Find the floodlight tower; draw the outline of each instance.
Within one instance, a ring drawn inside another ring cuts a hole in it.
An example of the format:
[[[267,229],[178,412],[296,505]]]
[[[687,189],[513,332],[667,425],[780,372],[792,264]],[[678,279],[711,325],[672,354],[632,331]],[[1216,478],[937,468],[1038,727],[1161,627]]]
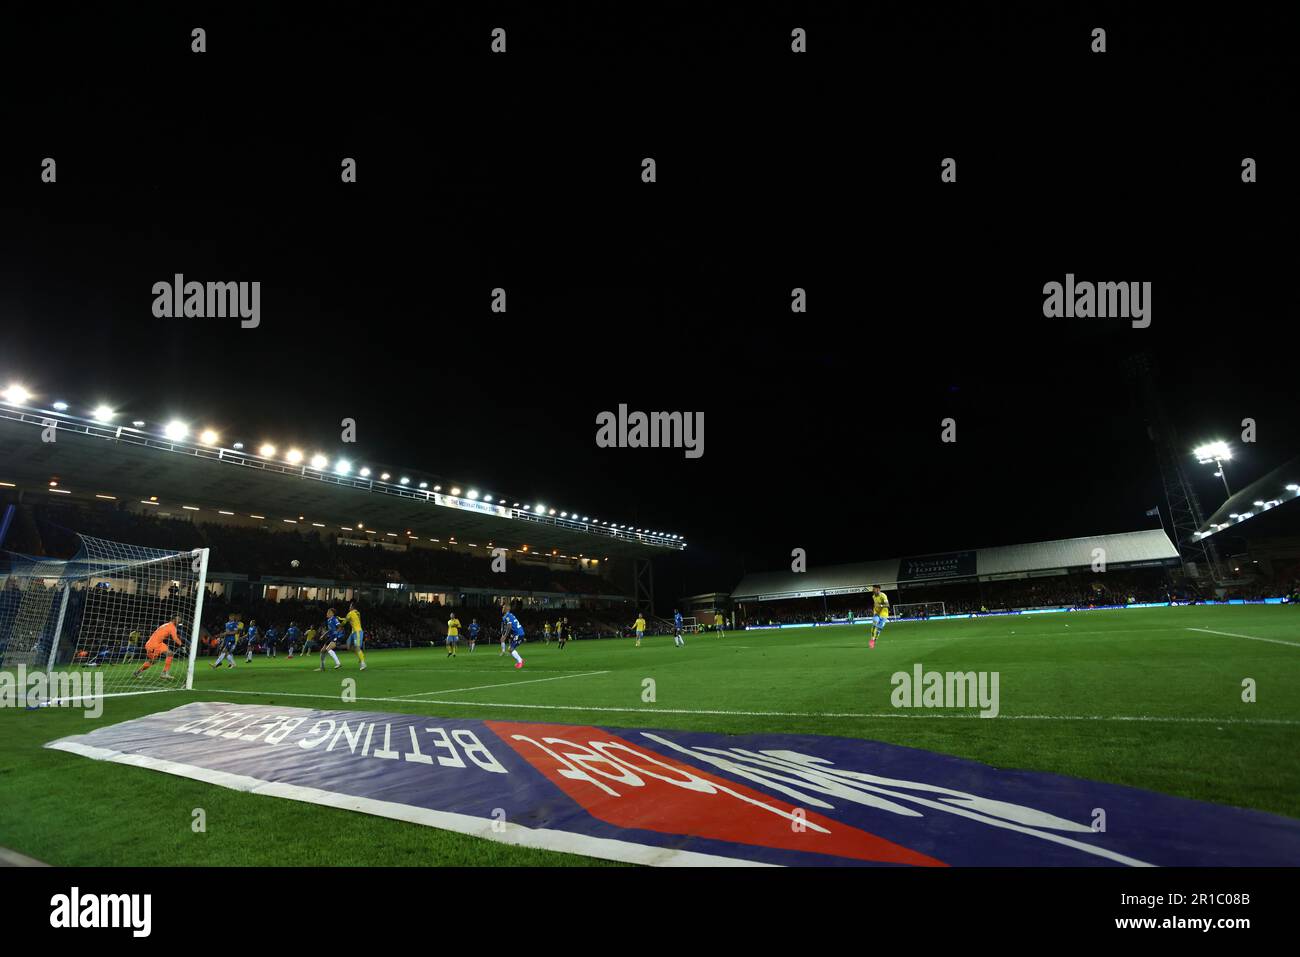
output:
[[[1223,463],[1232,459],[1231,450],[1227,443],[1222,441],[1215,441],[1198,446],[1192,453],[1196,455],[1198,463],[1203,464],[1213,463],[1218,467],[1214,475],[1222,478],[1228,498],[1232,495],[1226,476],[1226,472]]]
[[[1128,369],[1149,436],[1154,445],[1167,507],[1170,514],[1175,540],[1186,571],[1188,563],[1195,563],[1198,577],[1209,577],[1214,583],[1224,579],[1216,546],[1198,533],[1206,521],[1199,500],[1186,474],[1183,464],[1187,453],[1166,413],[1158,385],[1155,365],[1146,354],[1137,354],[1129,360]]]

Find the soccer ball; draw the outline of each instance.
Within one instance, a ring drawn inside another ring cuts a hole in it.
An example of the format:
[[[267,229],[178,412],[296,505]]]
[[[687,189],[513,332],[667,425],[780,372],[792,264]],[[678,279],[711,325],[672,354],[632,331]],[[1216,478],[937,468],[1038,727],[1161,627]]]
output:
[[[290,562],[292,568],[299,568],[300,564],[299,560],[295,559]]]

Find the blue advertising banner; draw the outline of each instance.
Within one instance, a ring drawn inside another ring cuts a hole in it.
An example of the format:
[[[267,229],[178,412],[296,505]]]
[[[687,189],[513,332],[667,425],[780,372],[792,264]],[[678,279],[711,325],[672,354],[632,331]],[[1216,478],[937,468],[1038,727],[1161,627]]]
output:
[[[650,865],[1146,866],[1151,865],[1300,865],[1300,820],[1045,773],[999,769],[961,758],[867,740],[783,734],[732,736],[711,733],[429,717],[406,714],[196,702],[49,743],[50,749],[166,772],[230,788],[437,827],[508,843]]]

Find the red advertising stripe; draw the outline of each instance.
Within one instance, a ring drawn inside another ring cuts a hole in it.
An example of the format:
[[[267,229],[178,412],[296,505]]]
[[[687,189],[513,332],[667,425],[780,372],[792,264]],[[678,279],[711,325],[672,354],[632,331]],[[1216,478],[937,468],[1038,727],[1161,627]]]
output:
[[[768,848],[829,855],[872,862],[924,866],[946,866],[943,862],[854,827],[830,819],[681,762],[659,752],[594,727],[487,721],[487,726],[520,755],[595,818],[620,828],[639,829]]]

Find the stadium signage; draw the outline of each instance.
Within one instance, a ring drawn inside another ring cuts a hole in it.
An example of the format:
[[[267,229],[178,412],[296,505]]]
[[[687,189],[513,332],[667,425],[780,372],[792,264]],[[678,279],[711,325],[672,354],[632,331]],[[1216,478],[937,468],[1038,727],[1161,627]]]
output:
[[[900,583],[909,581],[971,577],[976,574],[976,551],[971,550],[958,552],[934,554],[905,558],[900,561],[898,579]]]
[[[830,737],[768,734],[733,736],[696,732],[427,717],[407,714],[199,702],[51,742],[46,747],[284,799],[321,804],[508,843],[643,864],[970,866],[1208,864],[1283,865],[1300,861],[1300,821],[1062,776],[994,768],[964,759],[873,741]],[[1092,828],[1092,808],[1124,807],[1126,827],[1107,831]]]
[[[699,459],[704,453],[704,412],[653,412],[629,411],[626,403],[620,403],[617,412],[603,411],[596,415],[596,445],[601,448],[682,448],[687,459]]]
[[[512,517],[510,510],[504,507],[490,504],[482,501],[472,500],[437,493],[433,493],[430,497],[437,505],[508,518]]]

